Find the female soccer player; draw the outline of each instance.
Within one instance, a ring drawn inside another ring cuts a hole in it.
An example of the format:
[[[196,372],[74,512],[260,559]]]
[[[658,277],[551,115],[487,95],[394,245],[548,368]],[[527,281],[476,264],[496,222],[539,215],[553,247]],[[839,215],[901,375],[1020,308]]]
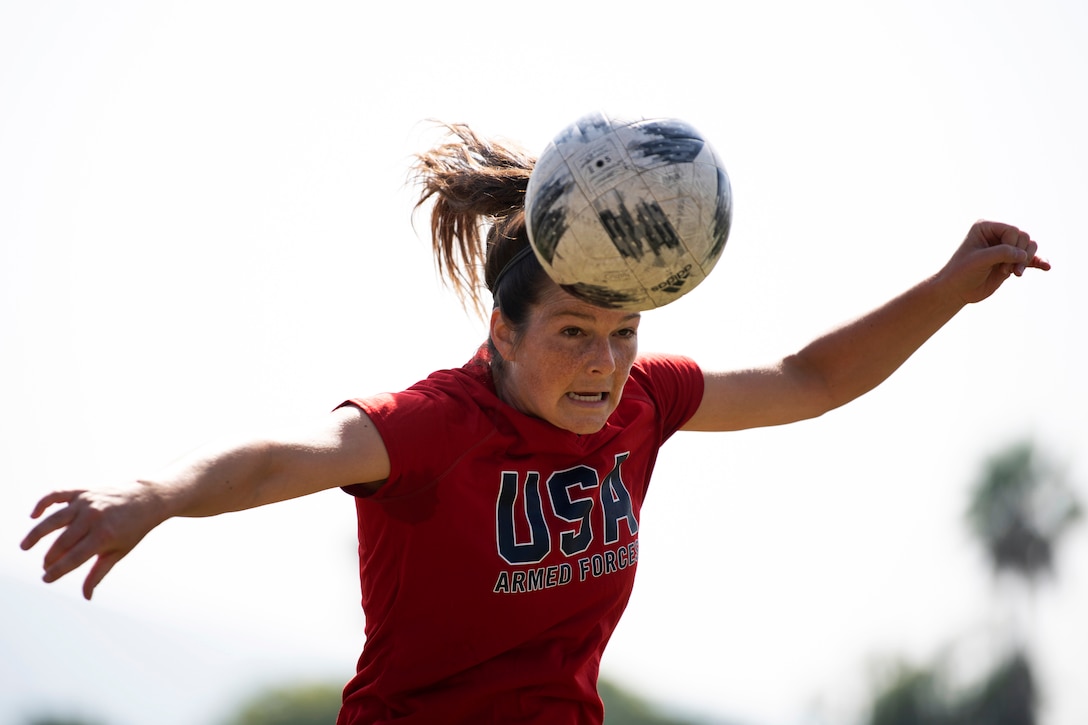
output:
[[[34,519],[61,504],[31,530],[21,545],[27,550],[51,532],[60,532],[44,556],[44,581],[51,582],[95,558],[82,588],[88,600],[105,575],[153,528],[173,516],[206,516],[255,507],[339,486],[356,498],[366,640],[355,677],[346,685],[339,723],[601,723],[604,709],[595,689],[602,652],[629,598],[637,565],[640,511],[659,447],[678,430],[726,431],[783,424],[824,414],[877,386],[966,304],[986,299],[1011,275],[1048,267],[1028,234],[1002,223],[977,222],[943,269],[903,294],[770,366],[734,372],[704,370],[687,357],[637,355],[638,314],[594,307],[556,287],[529,252],[522,201],[534,159],[517,149],[490,142],[463,126],[451,126],[452,136],[417,160],[422,203],[433,202],[431,233],[439,268],[464,299],[481,305],[480,271],[493,300],[488,339],[463,367],[437,372],[403,392],[348,400],[317,426],[290,437],[205,450],[152,477],[105,490],[69,489],[48,494],[33,508]]]

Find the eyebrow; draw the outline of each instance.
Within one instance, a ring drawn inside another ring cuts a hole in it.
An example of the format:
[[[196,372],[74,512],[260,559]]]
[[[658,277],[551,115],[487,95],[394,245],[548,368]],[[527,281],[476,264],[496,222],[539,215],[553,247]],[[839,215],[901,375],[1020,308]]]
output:
[[[570,310],[560,310],[553,316],[557,318],[562,317],[573,317],[578,319],[589,320],[591,321],[596,319],[592,314]],[[641,318],[641,312],[633,312],[622,317],[620,321],[625,322]]]

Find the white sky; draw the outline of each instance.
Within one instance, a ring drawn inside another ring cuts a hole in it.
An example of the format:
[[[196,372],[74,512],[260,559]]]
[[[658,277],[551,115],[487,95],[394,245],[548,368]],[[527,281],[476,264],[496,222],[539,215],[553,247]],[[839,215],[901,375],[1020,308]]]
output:
[[[0,3],[0,480],[0,576],[33,592],[0,626],[0,641],[60,626],[48,613],[168,624],[180,633],[233,632],[263,657],[282,651],[292,667],[348,679],[361,644],[351,499],[336,491],[254,512],[163,525],[109,575],[92,604],[72,609],[82,573],[50,587],[37,583],[41,554],[18,551],[34,500],[54,487],[102,484],[142,475],[211,438],[326,411],[350,395],[392,390],[467,359],[485,332],[437,282],[405,180],[410,155],[433,139],[424,120],[464,121],[539,151],[556,131],[588,110],[682,117],[711,138],[731,173],[736,221],[723,260],[708,283],[670,307],[644,315],[642,348],[689,353],[709,368],[772,360],[939,269],[975,218],[998,218],[1031,231],[1056,269],[1014,280],[993,299],[959,316],[883,387],[842,411],[793,427],[728,435],[680,434],[664,450],[641,526],[640,580],[606,657],[604,673],[655,698],[761,725],[848,722],[863,701],[873,660],[900,653],[926,661],[954,641],[966,652],[987,652],[998,610],[983,561],[968,541],[961,515],[980,458],[1021,436],[1034,435],[1069,468],[1085,498],[1088,464],[1083,211],[1088,194],[1088,10],[1076,0],[1005,2],[559,2],[389,3],[377,11],[349,2]],[[1088,723],[1084,654],[1088,647],[1088,534],[1079,530],[1062,549],[1058,581],[1042,590],[1034,609],[1048,725]],[[122,719],[127,696],[107,688],[77,697],[24,674],[20,687]],[[104,671],[134,653],[121,641],[54,666]],[[167,640],[145,667],[163,667],[179,654]],[[169,702],[180,722],[192,722],[193,708]],[[0,708],[19,697],[0,681]]]

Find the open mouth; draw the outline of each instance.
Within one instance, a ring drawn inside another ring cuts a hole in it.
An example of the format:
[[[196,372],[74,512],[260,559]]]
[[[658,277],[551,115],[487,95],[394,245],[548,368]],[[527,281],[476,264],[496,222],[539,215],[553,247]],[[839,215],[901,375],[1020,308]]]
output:
[[[601,392],[592,393],[588,392],[567,392],[567,397],[573,400],[583,402],[601,402],[607,399],[609,393]]]

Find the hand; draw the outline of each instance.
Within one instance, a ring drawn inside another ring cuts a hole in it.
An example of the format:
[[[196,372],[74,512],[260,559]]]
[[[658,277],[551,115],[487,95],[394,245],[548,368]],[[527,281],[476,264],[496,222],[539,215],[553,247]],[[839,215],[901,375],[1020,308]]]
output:
[[[1013,226],[996,222],[981,221],[973,225],[962,244],[940,274],[965,304],[978,302],[990,296],[1012,275],[1021,276],[1028,267],[1050,270],[1050,263],[1036,255],[1037,245],[1028,234]]]
[[[163,520],[161,509],[149,486],[137,484],[130,488],[96,491],[77,489],[50,493],[38,502],[31,515],[35,520],[54,504],[67,504],[36,525],[21,543],[21,548],[27,551],[46,535],[58,530],[62,531],[43,558],[44,581],[53,582],[93,558],[98,557],[84,581],[83,596],[90,601],[94,589],[117,562],[130,552],[152,528]]]

